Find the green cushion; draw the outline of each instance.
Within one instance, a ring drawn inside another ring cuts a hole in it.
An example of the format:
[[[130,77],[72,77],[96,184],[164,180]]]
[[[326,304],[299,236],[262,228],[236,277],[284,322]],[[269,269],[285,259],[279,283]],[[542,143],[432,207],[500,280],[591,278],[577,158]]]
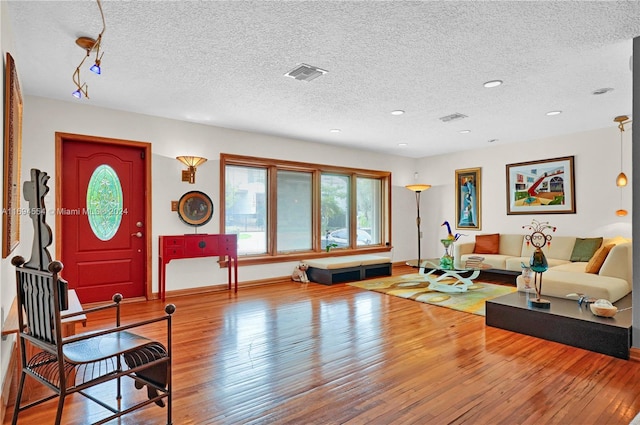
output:
[[[595,252],[599,249],[603,241],[603,237],[597,238],[577,238],[570,258],[570,262],[588,262],[593,256]]]

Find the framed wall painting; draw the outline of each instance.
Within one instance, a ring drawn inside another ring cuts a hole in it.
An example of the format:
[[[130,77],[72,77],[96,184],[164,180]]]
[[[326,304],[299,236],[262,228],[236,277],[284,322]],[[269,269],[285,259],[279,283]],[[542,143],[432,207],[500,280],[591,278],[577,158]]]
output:
[[[467,169],[455,170],[456,186],[456,214],[455,227],[458,229],[470,229],[481,230],[481,168],[471,168]]]
[[[576,213],[575,196],[574,156],[571,156],[557,158],[510,164],[506,164],[507,198],[507,214],[553,214]]]
[[[15,63],[11,55],[7,52],[6,57],[5,82],[4,125],[4,175],[3,198],[3,227],[2,258],[6,258],[15,248],[19,242],[20,228],[20,179],[22,124],[23,104]]]

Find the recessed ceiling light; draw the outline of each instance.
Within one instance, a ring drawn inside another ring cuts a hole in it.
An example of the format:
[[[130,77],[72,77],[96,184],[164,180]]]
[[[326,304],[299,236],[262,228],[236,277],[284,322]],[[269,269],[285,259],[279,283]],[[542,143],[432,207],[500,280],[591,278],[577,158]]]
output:
[[[471,132],[470,130],[462,130],[458,132],[461,134],[467,134]]]
[[[395,110],[390,112],[392,113],[390,114],[395,115],[401,115],[405,113],[405,111],[403,110]]]
[[[545,114],[548,116],[553,116],[558,115],[562,113],[562,111],[556,110],[554,111],[550,111]]]
[[[405,147],[409,145],[406,143],[398,143],[399,148],[400,147]]]
[[[504,83],[503,82],[502,80],[492,80],[484,83],[484,87],[487,88],[491,88],[496,87]]]
[[[333,128],[335,129],[330,129],[330,132],[333,133],[340,133],[341,131],[341,129]]]

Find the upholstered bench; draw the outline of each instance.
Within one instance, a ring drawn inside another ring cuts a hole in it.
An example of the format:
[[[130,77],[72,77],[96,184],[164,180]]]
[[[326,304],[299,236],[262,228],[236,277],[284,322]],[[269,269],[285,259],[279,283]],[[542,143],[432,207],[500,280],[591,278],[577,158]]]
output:
[[[317,259],[303,260],[309,267],[307,271],[307,275],[310,281],[329,285],[342,282],[360,280],[373,277],[382,276],[390,276],[392,264],[389,257],[367,254],[362,254],[352,256],[332,257]]]

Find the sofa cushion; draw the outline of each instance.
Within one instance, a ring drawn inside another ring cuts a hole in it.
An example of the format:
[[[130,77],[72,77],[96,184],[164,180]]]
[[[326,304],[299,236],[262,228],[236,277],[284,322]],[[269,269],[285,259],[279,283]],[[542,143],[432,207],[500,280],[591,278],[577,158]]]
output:
[[[475,244],[474,253],[481,254],[499,254],[500,242],[500,234],[496,233],[497,234],[477,235],[475,238]]]
[[[607,244],[609,245],[604,245],[599,248],[589,261],[585,269],[586,273],[592,273],[597,274],[600,270],[610,251],[615,245],[613,244]]]
[[[573,250],[569,261],[577,261],[581,262],[588,261],[592,258],[595,252],[599,249],[602,244],[603,238],[599,237],[600,238],[576,238]]]
[[[520,257],[521,253],[524,236],[523,234],[500,234],[500,248],[499,253],[505,255],[516,256]]]
[[[624,280],[627,282],[630,292],[632,288],[633,275],[632,243],[621,243],[613,247],[607,256],[598,274],[600,276],[605,276],[616,277]]]
[[[506,265],[506,261],[512,257],[507,255],[493,254],[487,254],[483,255],[484,261],[483,259],[482,263],[491,267],[492,269],[507,270]],[[477,254],[465,254],[460,257],[461,264],[463,264],[470,258],[468,257],[477,256]]]
[[[542,249],[547,259],[555,259],[569,261],[575,244],[576,237],[570,236],[552,236],[551,244],[546,244]],[[535,249],[531,244],[527,245],[526,238],[523,241],[521,257],[530,258]]]
[[[613,244],[616,245],[624,243],[630,242],[633,240],[619,236],[615,236],[617,237],[609,238],[604,238],[603,241],[603,245]]]
[[[542,295],[553,297],[565,298],[569,294],[576,293],[589,295],[590,297],[606,299],[614,303],[632,291],[627,284],[627,282],[620,278],[596,275],[592,274],[550,270],[543,274],[542,291]],[[516,283],[519,291],[528,292],[525,283],[521,275],[516,277]],[[551,302],[553,306],[553,300]]]
[[[507,258],[505,262],[506,270],[514,271],[518,271],[522,269],[522,264],[528,267],[530,264],[530,256],[528,257],[513,257]],[[569,263],[569,261],[565,260],[546,257],[549,269],[562,265]]]
[[[558,265],[553,267],[553,271],[561,271],[574,272],[585,273],[585,270],[588,263],[586,262],[566,262],[566,263]]]

